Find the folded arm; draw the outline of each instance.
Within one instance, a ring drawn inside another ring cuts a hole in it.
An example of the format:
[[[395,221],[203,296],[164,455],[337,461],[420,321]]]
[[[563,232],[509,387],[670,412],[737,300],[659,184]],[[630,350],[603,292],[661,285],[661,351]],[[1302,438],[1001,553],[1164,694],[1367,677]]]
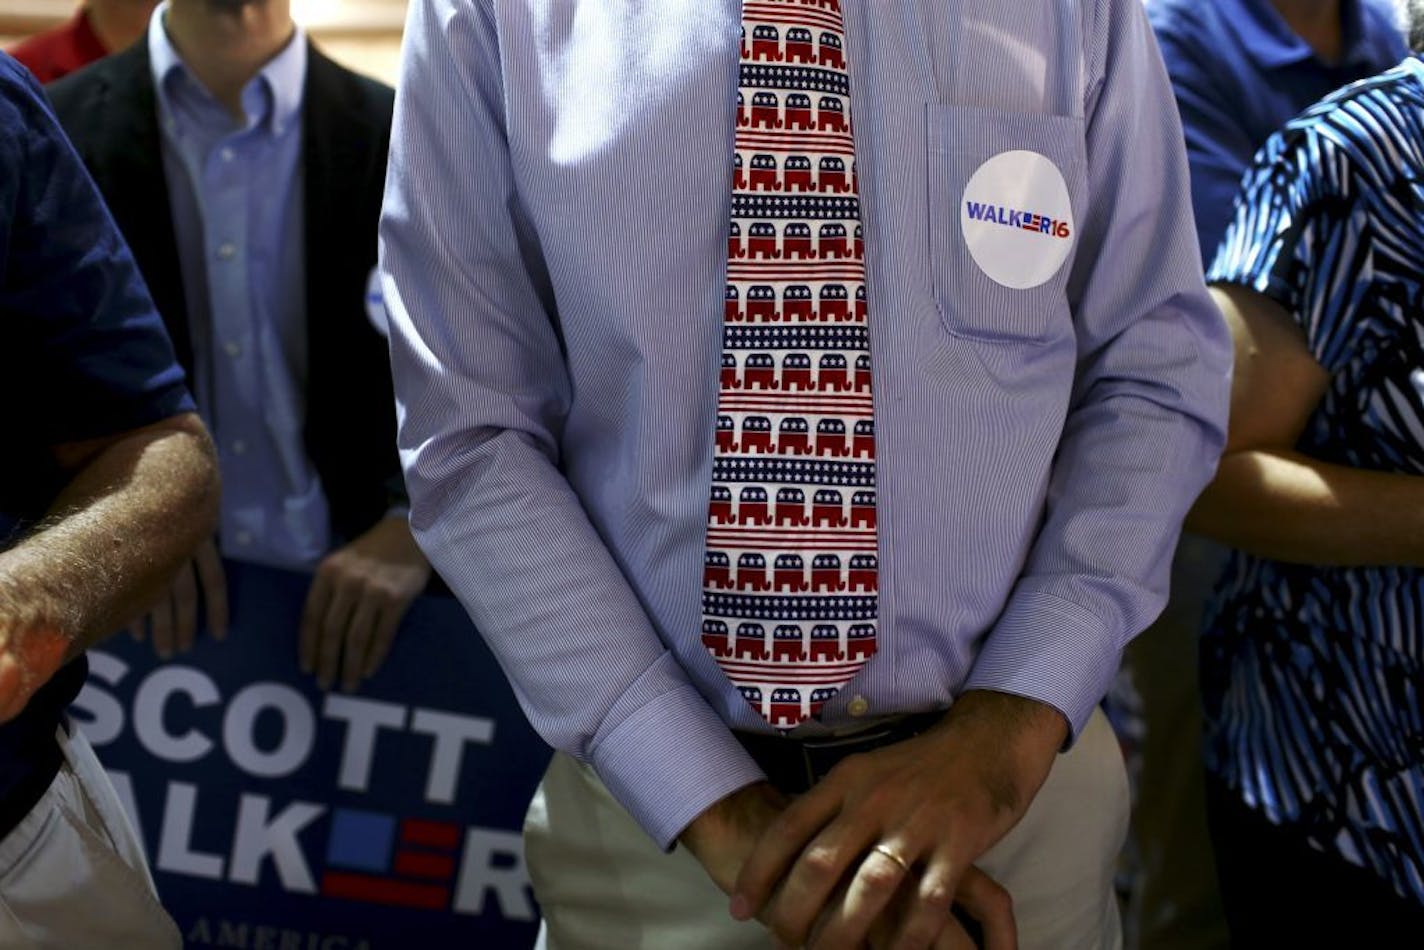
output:
[[[32,694],[69,660],[143,611],[165,590],[172,575],[214,525],[219,484],[211,443],[197,416],[185,414],[109,438],[64,445],[54,451],[60,467],[72,475],[47,515],[20,543],[0,554],[0,722],[19,714]]]
[[[1197,502],[1187,523],[1194,530],[1252,554],[1284,562],[1346,566],[1403,565],[1424,566],[1424,478],[1408,474],[1366,470],[1322,461],[1298,452],[1295,447],[1332,378],[1313,356],[1302,330],[1281,305],[1265,295],[1244,287],[1225,285],[1212,289],[1236,340],[1237,366],[1233,387],[1230,437],[1216,477]]]
[[[14,464],[36,495],[10,515],[31,517],[47,505],[47,512],[0,555],[0,721],[13,717],[57,670],[91,643],[121,626],[150,605],[216,519],[218,481],[211,444],[186,391],[165,332],[128,249],[36,84],[0,75],[0,309],[15,356],[0,379],[0,403],[6,407],[7,464]]]

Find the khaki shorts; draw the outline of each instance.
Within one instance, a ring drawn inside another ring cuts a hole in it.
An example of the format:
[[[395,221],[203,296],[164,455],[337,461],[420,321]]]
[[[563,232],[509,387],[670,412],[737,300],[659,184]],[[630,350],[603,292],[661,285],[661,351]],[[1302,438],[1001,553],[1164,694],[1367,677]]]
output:
[[[79,730],[60,728],[56,737],[64,752],[64,762],[44,796],[16,827],[0,841],[0,948],[7,950],[83,950],[160,950],[183,947],[178,929],[160,904],[138,840],[103,769]]]

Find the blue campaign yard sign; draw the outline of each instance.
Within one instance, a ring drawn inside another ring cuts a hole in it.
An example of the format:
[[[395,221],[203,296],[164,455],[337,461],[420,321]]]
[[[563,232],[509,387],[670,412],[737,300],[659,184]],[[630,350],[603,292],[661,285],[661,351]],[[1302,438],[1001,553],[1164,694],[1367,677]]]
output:
[[[422,598],[410,609],[385,666],[355,694],[323,693],[297,667],[297,629],[310,577],[228,562],[231,632],[222,644],[201,636],[193,651],[168,662],[157,661],[150,646],[118,635],[90,653],[91,676],[71,710],[112,776],[144,843],[163,902],[185,935],[187,946],[282,950],[392,950],[419,947],[527,948],[535,943],[537,912],[524,867],[520,831],[525,810],[549,753],[524,720],[495,661],[454,599]]]

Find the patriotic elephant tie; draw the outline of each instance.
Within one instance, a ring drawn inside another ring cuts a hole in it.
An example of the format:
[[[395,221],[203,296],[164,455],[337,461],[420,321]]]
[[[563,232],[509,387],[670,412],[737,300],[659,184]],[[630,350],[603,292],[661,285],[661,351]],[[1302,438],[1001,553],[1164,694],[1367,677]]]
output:
[[[878,561],[874,427],[864,259],[843,25],[838,0],[748,0],[744,3],[726,305],[704,579],[702,640],[731,681],[771,725],[788,730],[819,711],[864,665],[877,649]]]

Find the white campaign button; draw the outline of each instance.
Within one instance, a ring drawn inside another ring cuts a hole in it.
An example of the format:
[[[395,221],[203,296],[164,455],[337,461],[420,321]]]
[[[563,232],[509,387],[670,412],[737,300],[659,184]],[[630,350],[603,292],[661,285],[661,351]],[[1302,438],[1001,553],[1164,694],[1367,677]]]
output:
[[[366,308],[368,319],[371,324],[382,337],[389,338],[389,319],[384,300],[384,295],[378,267],[373,267],[368,277],[366,296]]]
[[[975,262],[986,275],[1000,285],[1014,289],[1029,289],[1042,285],[1056,274],[1068,257],[1077,235],[1067,185],[1061,171],[1047,157],[1032,151],[1016,150],[1000,153],[982,164],[966,185],[961,208],[961,221],[964,240]]]

